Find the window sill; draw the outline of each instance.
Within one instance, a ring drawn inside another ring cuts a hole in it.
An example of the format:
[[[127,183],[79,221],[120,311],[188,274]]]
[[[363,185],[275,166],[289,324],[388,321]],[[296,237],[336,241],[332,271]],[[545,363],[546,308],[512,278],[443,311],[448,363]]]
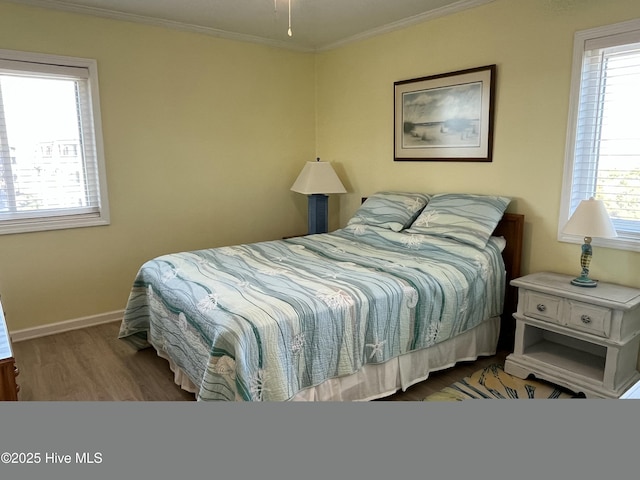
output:
[[[620,235],[619,237],[613,238],[593,238],[591,244],[595,246],[614,249],[640,252],[640,238]],[[560,234],[558,236],[558,240],[562,242],[580,244],[584,244],[584,237],[580,237],[572,235]]]
[[[0,223],[0,235],[55,230],[77,228],[109,225],[110,222],[108,218],[94,216],[89,218],[79,218],[75,219],[67,218],[54,220],[50,219],[37,221],[20,221],[4,224]]]

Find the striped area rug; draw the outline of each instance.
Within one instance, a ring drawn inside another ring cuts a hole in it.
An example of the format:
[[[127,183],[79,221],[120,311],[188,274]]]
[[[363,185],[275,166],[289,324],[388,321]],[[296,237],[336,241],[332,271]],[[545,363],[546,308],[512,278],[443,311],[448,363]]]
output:
[[[532,379],[521,379],[508,374],[503,369],[503,365],[493,364],[472,374],[442,390],[426,397],[423,401],[459,401],[469,399],[528,399],[543,398],[547,399],[580,398],[581,396],[556,385],[544,381]]]

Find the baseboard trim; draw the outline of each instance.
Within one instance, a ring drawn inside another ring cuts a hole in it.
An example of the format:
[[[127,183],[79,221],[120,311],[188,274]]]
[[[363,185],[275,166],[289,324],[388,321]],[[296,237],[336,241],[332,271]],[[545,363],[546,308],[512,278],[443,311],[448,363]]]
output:
[[[122,320],[124,314],[124,310],[120,310],[110,312],[49,324],[10,332],[11,339],[13,343],[65,332],[116,321]]]

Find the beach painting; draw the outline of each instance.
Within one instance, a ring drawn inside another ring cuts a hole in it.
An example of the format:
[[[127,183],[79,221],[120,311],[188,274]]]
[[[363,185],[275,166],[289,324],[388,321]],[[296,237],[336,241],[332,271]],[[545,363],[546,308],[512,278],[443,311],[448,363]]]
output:
[[[495,65],[491,66],[410,80],[395,83],[395,160],[447,160],[470,161],[491,161],[491,138],[493,115],[493,84],[495,80]]]

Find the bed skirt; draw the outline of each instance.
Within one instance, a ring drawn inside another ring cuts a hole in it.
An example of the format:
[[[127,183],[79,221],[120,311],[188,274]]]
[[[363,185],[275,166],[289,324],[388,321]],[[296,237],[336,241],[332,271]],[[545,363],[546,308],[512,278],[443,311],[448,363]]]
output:
[[[381,364],[367,364],[360,370],[351,375],[330,379],[314,387],[306,388],[293,397],[290,401],[368,401],[388,396],[400,390],[404,391],[413,385],[427,379],[430,373],[448,368],[462,361],[472,361],[481,356],[495,355],[500,331],[500,317],[492,317],[474,328],[460,335],[427,348],[405,354]],[[180,370],[162,349],[154,345],[159,356],[167,360],[174,375],[174,382],[184,390],[196,394],[199,389],[182,370]]]

